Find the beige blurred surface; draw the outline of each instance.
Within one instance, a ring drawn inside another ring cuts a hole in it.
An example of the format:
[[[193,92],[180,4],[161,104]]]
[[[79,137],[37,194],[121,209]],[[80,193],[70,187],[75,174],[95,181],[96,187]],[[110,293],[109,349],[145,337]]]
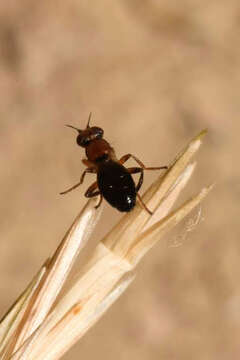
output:
[[[199,223],[191,233],[186,233],[186,222],[166,237],[141,263],[135,282],[105,316],[64,358],[69,359],[117,359],[212,360],[239,359],[240,349],[240,307],[239,178],[240,52],[240,6],[238,0],[220,1],[135,1],[100,1],[36,2],[32,0],[14,1],[0,3],[0,200],[0,314],[4,313],[58,243],[85,201],[83,193],[95,177],[91,174],[82,188],[64,197],[57,194],[76,182],[84,167],[81,163],[83,152],[75,143],[75,133],[63,125],[67,123],[81,127],[85,126],[89,111],[93,112],[92,124],[104,127],[106,139],[110,141],[119,156],[131,152],[151,166],[166,165],[192,136],[204,128],[208,127],[209,133],[198,156],[198,166],[194,176],[180,200],[186,198],[205,185],[216,181],[215,189],[203,205]],[[92,240],[92,247],[122,215],[106,204],[103,217]],[[146,173],[144,188],[156,177],[156,173]]]

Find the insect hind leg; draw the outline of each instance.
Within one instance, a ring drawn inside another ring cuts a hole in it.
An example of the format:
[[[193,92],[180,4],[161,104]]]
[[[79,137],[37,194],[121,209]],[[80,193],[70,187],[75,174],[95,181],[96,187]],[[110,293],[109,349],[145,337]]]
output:
[[[144,172],[142,168],[138,167],[133,167],[126,169],[130,172],[129,173],[133,174],[138,173],[140,172],[141,174],[137,185],[136,186],[136,191],[137,193],[140,189],[143,183]]]
[[[130,154],[127,154],[121,157],[119,161],[122,165],[123,164],[131,157],[137,162],[142,169],[147,170],[155,170],[168,169],[168,167],[167,166],[155,167],[146,167],[141,160],[140,160],[135,156],[134,155],[129,153]]]
[[[144,202],[143,201],[140,195],[137,193],[137,196],[140,204],[142,208],[146,210],[149,214],[149,215],[153,215],[153,212],[150,210],[148,208]]]
[[[144,173],[143,168],[137,167],[131,167],[133,168],[128,168],[128,171],[132,174],[138,173],[140,172],[141,174],[138,183],[136,187],[136,191],[139,202],[142,208],[145,209],[151,216],[153,213],[153,212],[147,208],[146,204],[143,201],[141,197],[138,193],[139,190],[142,185],[143,181],[143,175]]]

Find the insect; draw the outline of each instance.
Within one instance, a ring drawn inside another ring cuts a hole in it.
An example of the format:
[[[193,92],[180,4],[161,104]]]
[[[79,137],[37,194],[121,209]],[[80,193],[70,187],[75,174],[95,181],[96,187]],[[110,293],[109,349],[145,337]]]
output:
[[[93,173],[97,175],[97,180],[89,187],[85,193],[86,198],[94,197],[100,194],[100,199],[96,207],[99,207],[104,197],[108,203],[122,212],[129,212],[135,207],[137,197],[141,205],[149,214],[153,214],[146,206],[142,200],[138,192],[142,186],[143,180],[144,170],[154,170],[167,169],[167,166],[155,167],[146,167],[138,158],[131,154],[127,154],[123,156],[118,160],[114,150],[110,145],[103,137],[104,131],[100,127],[90,126],[91,113],[90,112],[86,128],[82,130],[70,125],[65,125],[78,131],[78,133],[76,140],[77,144],[85,149],[87,159],[83,159],[82,161],[87,167],[82,174],[79,182],[67,190],[60,193],[61,194],[66,194],[82,184],[87,173]],[[129,158],[133,158],[140,166],[127,168],[123,165]],[[131,174],[141,173],[137,186],[135,184]]]

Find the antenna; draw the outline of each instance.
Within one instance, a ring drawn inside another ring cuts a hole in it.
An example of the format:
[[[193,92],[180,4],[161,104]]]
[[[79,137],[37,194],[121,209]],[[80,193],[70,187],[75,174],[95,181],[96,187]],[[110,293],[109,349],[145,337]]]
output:
[[[91,119],[92,113],[91,111],[89,114],[87,126],[87,128],[91,127],[89,125]]]
[[[71,125],[66,125],[66,126],[74,129],[78,131],[79,132],[83,131]]]

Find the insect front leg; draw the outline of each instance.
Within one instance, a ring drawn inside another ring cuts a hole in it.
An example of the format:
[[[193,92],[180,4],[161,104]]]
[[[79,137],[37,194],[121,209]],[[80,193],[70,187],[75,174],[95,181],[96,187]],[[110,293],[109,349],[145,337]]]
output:
[[[122,156],[119,161],[122,165],[123,164],[131,157],[139,164],[142,169],[147,170],[155,170],[168,169],[168,167],[167,166],[155,167],[146,167],[137,157],[132,154],[127,154],[123,156]]]
[[[100,194],[100,198],[99,203],[95,206],[96,210],[101,204],[103,197],[99,190],[95,190],[99,187],[98,186],[97,182],[94,182],[87,190],[85,193],[85,195],[87,198],[91,198],[96,196]]]
[[[84,180],[86,173],[96,173],[96,169],[94,168],[88,168],[86,169],[85,169],[81,176],[80,181],[76,184],[70,188],[60,193],[61,195],[64,194],[65,194],[73,190],[82,184]]]

